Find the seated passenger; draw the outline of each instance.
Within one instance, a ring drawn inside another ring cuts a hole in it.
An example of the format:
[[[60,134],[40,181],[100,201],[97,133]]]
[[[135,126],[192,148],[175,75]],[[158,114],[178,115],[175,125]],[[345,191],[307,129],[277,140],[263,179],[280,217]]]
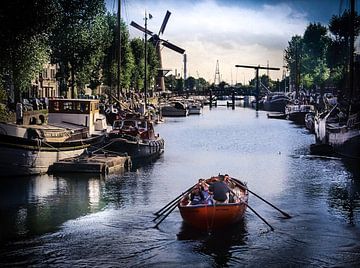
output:
[[[190,205],[194,205],[203,204],[205,199],[204,200],[204,196],[202,192],[198,186],[196,186],[192,191],[190,195],[190,201],[191,201]]]
[[[198,186],[199,186],[204,197],[204,203],[210,205],[214,204],[213,203],[212,197],[209,192],[209,186],[205,181],[204,179],[199,179],[199,181]]]
[[[212,194],[216,204],[227,203],[228,203],[228,198],[230,191],[227,185],[224,181],[224,176],[220,175],[219,176],[219,180],[213,183],[209,186],[209,190],[211,194]]]

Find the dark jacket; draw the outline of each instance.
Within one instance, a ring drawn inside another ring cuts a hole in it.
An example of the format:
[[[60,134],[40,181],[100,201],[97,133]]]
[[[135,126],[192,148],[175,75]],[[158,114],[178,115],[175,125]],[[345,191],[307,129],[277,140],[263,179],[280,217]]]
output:
[[[225,182],[221,181],[220,181],[212,183],[209,187],[209,191],[213,193],[213,199],[218,201],[223,202],[227,200],[227,193],[231,192]]]
[[[203,193],[200,191],[197,193],[192,192],[190,195],[191,205],[201,204],[204,203],[205,199]]]

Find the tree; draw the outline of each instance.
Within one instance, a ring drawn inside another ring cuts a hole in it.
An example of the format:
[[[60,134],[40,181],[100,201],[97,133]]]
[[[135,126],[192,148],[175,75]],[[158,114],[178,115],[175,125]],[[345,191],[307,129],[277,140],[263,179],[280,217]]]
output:
[[[170,91],[174,91],[176,89],[177,83],[177,79],[174,74],[173,76],[171,73],[171,75],[165,76],[165,83]]]
[[[195,90],[193,89],[196,88],[196,81],[194,77],[190,76],[186,79],[185,85],[186,84],[187,89],[191,90]]]
[[[130,41],[130,44],[132,52],[134,59],[135,68],[133,68],[132,72],[131,87],[136,91],[140,92],[141,91],[139,90],[144,88],[144,70],[145,66],[144,61],[144,41],[139,38],[135,38]]]
[[[350,14],[347,10],[340,16],[334,15],[331,19],[329,23],[329,31],[331,32],[332,36],[327,55],[327,59],[328,65],[330,69],[331,77],[335,84],[339,87],[344,84],[349,60],[350,34]],[[354,35],[358,37],[360,30],[360,17],[355,11]]]
[[[94,74],[94,69],[99,68],[99,62],[103,55],[102,53],[109,44],[107,37],[108,33],[106,27],[106,21],[104,17],[105,11],[104,1],[100,0],[59,0],[60,6],[59,8],[61,16],[60,21],[52,33],[51,38],[52,61],[60,64],[60,75],[65,84],[64,89],[71,80],[71,96],[76,97],[75,87],[76,83],[81,89],[85,83],[90,82],[90,76]]]
[[[145,48],[143,40],[139,38],[136,38],[132,40],[129,39],[129,34],[128,29],[123,21],[121,21],[121,88],[126,90],[132,88],[137,91],[144,91],[144,81],[145,61],[144,54]],[[108,24],[112,37],[111,45],[107,49],[104,63],[103,78],[103,82],[113,88],[117,87],[117,67],[116,56],[119,51],[116,44],[116,37],[117,33],[116,24],[116,16],[112,13],[107,15]],[[150,88],[154,87],[156,77],[159,63],[154,46],[149,42],[147,48],[148,53],[147,58],[147,81]]]
[[[319,23],[310,23],[307,27],[304,34],[303,41],[303,46],[302,69],[304,73],[303,80],[303,85],[307,88],[313,88],[319,85],[322,90],[324,87],[324,83],[329,77],[330,72],[327,66],[326,58],[328,47],[330,42],[330,38],[328,36],[327,28]]]
[[[200,77],[197,79],[197,83],[198,91],[203,91],[209,87],[209,84],[204,78]]]
[[[148,68],[147,70],[149,85],[150,88],[155,88],[156,82],[156,78],[158,75],[158,70],[160,66],[160,65],[157,52],[156,53],[156,48],[150,41],[148,47],[147,64]]]
[[[4,78],[6,86],[5,90],[9,92],[13,88],[14,101],[19,101],[22,93],[29,89],[31,81],[42,69],[43,64],[47,62],[49,57],[48,38],[48,34],[58,21],[59,15],[58,11],[59,5],[57,0],[30,0],[26,1],[16,0],[6,0],[2,2],[0,13],[0,76]]]
[[[288,43],[288,47],[285,50],[285,60],[287,65],[290,72],[290,79],[295,82],[295,86],[296,90],[298,90],[300,81],[301,68],[301,64],[300,63],[302,58],[303,52],[303,40],[301,36],[297,35],[294,35]]]

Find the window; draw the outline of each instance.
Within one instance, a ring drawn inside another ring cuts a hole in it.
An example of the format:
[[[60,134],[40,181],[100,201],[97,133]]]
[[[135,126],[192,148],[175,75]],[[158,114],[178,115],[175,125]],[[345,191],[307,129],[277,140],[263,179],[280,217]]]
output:
[[[64,101],[63,106],[64,111],[72,111],[73,109],[73,103],[71,102],[65,102]]]
[[[54,112],[58,112],[60,109],[60,103],[58,101],[54,101],[50,103],[54,104],[53,105],[52,109]]]

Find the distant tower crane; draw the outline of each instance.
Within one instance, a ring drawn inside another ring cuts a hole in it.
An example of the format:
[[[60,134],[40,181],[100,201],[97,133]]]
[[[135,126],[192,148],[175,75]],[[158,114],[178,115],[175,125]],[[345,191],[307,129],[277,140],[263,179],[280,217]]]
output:
[[[214,86],[218,86],[220,83],[220,78],[221,80],[220,76],[219,65],[219,60],[217,60],[216,65],[215,75],[214,80]]]

